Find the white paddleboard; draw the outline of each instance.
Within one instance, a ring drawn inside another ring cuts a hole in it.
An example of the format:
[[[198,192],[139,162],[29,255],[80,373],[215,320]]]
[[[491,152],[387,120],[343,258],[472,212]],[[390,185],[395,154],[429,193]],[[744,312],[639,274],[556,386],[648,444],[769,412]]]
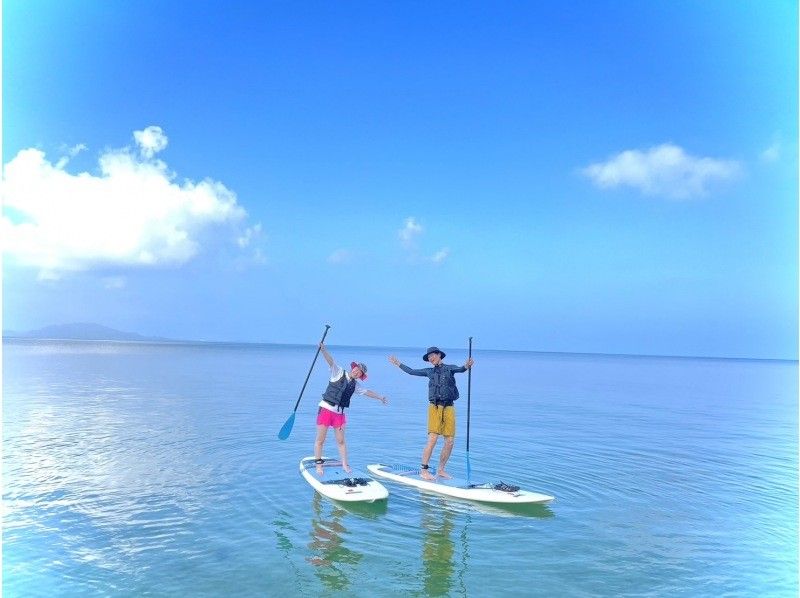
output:
[[[314,456],[302,458],[299,465],[300,473],[311,486],[322,495],[334,500],[352,502],[371,502],[388,498],[388,491],[384,486],[367,474],[354,468],[349,473],[344,471],[340,460],[323,457],[322,474],[318,474]]]
[[[434,482],[422,479],[419,474],[419,467],[397,465],[369,464],[367,469],[375,475],[427,491],[462,499],[488,503],[507,504],[542,504],[552,502],[555,497],[549,495],[523,490],[518,487],[500,482],[477,483],[473,481],[468,484],[466,480],[437,478]],[[435,475],[435,471],[430,469],[431,474]]]

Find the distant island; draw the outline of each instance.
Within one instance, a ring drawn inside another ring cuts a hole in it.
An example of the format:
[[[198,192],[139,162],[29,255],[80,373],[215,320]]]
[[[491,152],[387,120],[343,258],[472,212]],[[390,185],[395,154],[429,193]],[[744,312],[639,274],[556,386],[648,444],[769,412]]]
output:
[[[34,330],[23,332],[3,330],[3,338],[49,339],[60,340],[101,340],[124,341],[165,341],[170,339],[159,337],[151,337],[119,330],[93,323],[72,323],[68,324],[53,325]]]

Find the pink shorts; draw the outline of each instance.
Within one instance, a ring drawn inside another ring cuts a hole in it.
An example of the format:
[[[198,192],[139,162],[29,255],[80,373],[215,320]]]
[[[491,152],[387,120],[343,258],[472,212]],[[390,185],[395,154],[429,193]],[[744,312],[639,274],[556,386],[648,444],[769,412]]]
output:
[[[346,422],[346,418],[344,413],[334,412],[320,406],[318,413],[316,425],[322,425],[337,428],[344,426]]]

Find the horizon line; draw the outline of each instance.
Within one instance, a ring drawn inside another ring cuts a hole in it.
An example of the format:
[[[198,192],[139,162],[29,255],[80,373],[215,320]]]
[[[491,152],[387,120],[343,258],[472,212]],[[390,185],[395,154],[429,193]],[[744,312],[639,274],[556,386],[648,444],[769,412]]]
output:
[[[52,338],[29,336],[11,331],[3,331],[2,335],[3,341],[7,339],[30,341],[108,342],[117,343],[162,344],[194,344],[213,345],[294,346],[298,347],[315,346],[317,343],[306,343],[267,341],[207,340],[195,339],[174,339],[163,337],[155,337],[135,339],[117,339],[56,337]],[[510,349],[485,348],[476,350],[483,351],[521,353],[532,353],[548,355],[561,355],[645,358],[680,359],[695,360],[705,359],[710,360],[770,361],[798,363],[800,358],[772,357],[721,356],[717,355],[685,355],[667,354],[603,352],[579,351],[561,351],[526,349]],[[420,348],[397,345],[364,345],[341,343],[328,345],[334,347],[348,347],[370,349],[397,349],[412,350]],[[450,351],[458,348],[448,347]]]

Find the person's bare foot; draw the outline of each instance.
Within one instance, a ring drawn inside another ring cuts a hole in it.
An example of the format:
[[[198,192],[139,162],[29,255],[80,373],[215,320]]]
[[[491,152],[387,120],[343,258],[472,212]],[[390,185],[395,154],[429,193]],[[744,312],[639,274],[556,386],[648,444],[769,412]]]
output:
[[[349,465],[345,464],[342,465],[343,470],[347,473],[351,473],[352,471],[352,470]]]
[[[426,469],[421,469],[420,471],[420,475],[423,479],[431,481],[435,480],[435,477]]]
[[[322,477],[324,472],[322,464],[316,464],[316,472],[318,476]]]
[[[443,479],[452,479],[452,476],[447,473],[447,472],[443,470],[439,470],[437,473],[437,477],[439,477]]]

